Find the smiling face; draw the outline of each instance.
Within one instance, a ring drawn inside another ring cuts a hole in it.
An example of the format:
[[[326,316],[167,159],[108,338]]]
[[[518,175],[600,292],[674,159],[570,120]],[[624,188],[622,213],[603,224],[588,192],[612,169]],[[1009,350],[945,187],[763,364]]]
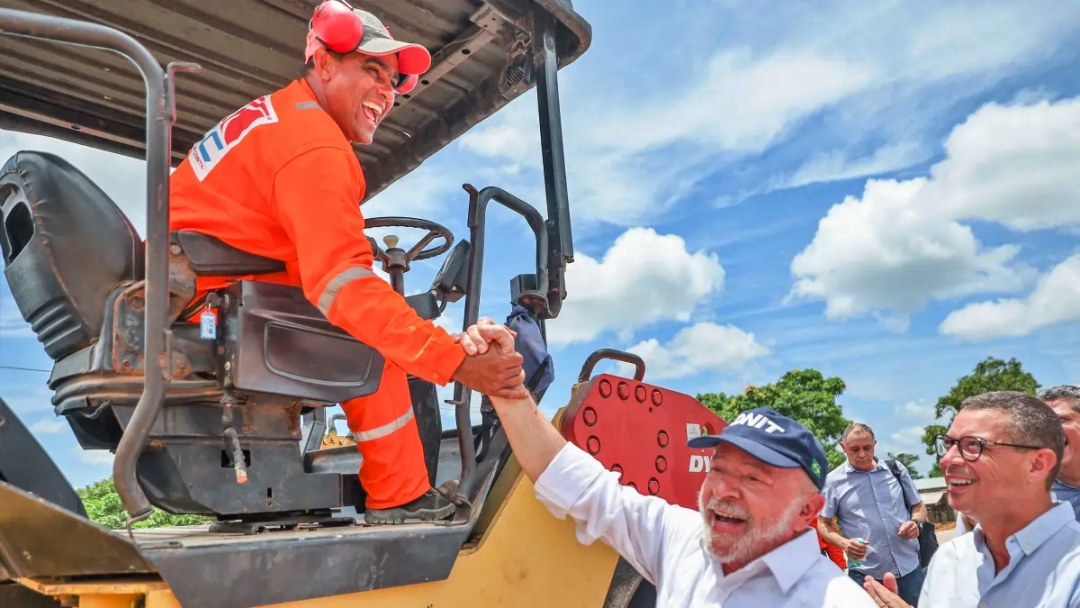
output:
[[[981,521],[1009,504],[1046,491],[1046,478],[1053,464],[1053,453],[1048,450],[1032,450],[989,444],[983,448],[981,456],[972,462],[961,456],[959,444],[949,448],[941,458],[940,465],[948,490],[948,502],[951,507]],[[1010,415],[1006,410],[961,410],[954,419],[947,434],[955,439],[965,436],[976,436],[989,442],[1022,443],[1009,436],[1008,429]]]
[[[313,56],[314,69],[310,71],[309,79],[323,108],[328,112],[351,142],[366,145],[372,142],[376,130],[393,106],[395,95],[392,84],[398,79],[396,55],[371,57],[356,52],[338,56],[320,48]]]
[[[709,550],[722,564],[738,567],[772,550],[808,528],[824,505],[824,497],[819,494],[801,468],[788,469],[769,466],[740,449],[722,442],[716,448],[710,470],[701,488],[699,507],[709,539]]]

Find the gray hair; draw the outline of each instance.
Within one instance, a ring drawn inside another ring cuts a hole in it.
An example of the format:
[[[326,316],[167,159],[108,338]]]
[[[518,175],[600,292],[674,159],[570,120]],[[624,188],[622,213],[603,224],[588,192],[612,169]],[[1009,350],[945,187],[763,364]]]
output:
[[[1060,472],[1065,444],[1065,435],[1059,418],[1047,404],[1034,395],[1017,391],[998,391],[985,393],[965,399],[961,405],[961,411],[966,410],[977,411],[996,410],[1007,411],[1010,415],[1010,421],[1006,424],[1007,442],[1036,446],[1052,450],[1056,456],[1056,462],[1046,480],[1046,487],[1049,491]]]
[[[872,439],[876,439],[873,431],[868,425],[861,423],[852,423],[843,431],[841,439],[842,441],[846,441],[851,432],[860,431],[869,433]]]
[[[1061,385],[1046,389],[1038,393],[1038,398],[1047,403],[1060,400],[1070,402],[1075,410],[1080,411],[1080,387],[1073,385]]]

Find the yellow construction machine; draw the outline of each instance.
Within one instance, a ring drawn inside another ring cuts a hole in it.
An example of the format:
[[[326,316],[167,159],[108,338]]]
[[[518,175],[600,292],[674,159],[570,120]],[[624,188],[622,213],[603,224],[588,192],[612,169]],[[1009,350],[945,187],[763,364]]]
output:
[[[579,545],[571,522],[554,518],[537,501],[490,409],[474,424],[469,390],[454,386],[455,429],[443,430],[435,387],[417,378],[409,381],[432,484],[456,480],[456,517],[437,524],[369,526],[346,513],[363,511],[359,453],[347,437],[327,432],[326,407],[376,391],[382,355],[334,326],[294,287],[242,280],[216,293],[221,321],[215,332],[178,320],[193,298],[195,278],[202,274],[255,275],[280,269],[280,261],[252,256],[197,233],[169,232],[169,172],[194,146],[214,147],[212,127],[225,115],[296,77],[313,0],[4,0],[0,9],[0,128],[44,135],[146,160],[146,241],[112,200],[75,165],[54,154],[21,149],[6,161],[0,174],[0,238],[5,276],[16,304],[54,364],[47,382],[55,413],[66,421],[83,449],[114,452],[114,483],[129,518],[127,530],[109,530],[89,520],[73,487],[10,408],[0,400],[0,607],[244,608],[275,605],[293,608],[620,607],[647,605],[650,586],[605,545]],[[357,147],[371,198],[469,129],[527,91],[536,89],[548,215],[501,188],[467,186],[469,238],[457,241],[443,225],[416,218],[369,218],[369,228],[414,227],[429,233],[408,250],[389,239],[374,248],[395,289],[405,296],[404,276],[411,262],[447,254],[430,288],[406,299],[424,319],[440,318],[447,305],[464,299],[464,327],[479,318],[487,208],[494,202],[523,217],[535,236],[535,267],[511,280],[509,303],[526,310],[542,334],[566,298],[564,270],[574,259],[556,74],[589,48],[592,29],[567,0],[354,0],[433,53],[433,66],[411,93],[399,97],[372,145]],[[688,396],[644,383],[644,363],[624,352],[601,350],[584,362],[579,381],[553,423],[637,490],[693,507],[705,453],[684,447],[688,435],[719,430],[724,422]],[[152,513],[152,505],[169,512],[206,515],[214,522],[203,527],[131,528]],[[606,357],[636,364],[634,378],[591,372]]]

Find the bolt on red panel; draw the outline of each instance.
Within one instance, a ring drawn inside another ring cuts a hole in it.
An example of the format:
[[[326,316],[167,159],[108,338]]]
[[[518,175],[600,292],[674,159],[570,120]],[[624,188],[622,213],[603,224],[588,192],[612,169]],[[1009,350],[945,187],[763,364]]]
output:
[[[725,421],[691,396],[629,379],[600,373],[580,386],[564,412],[561,422],[561,431],[568,440],[594,456],[609,470],[621,473],[621,483],[647,495],[656,495],[672,503],[696,510],[698,492],[708,470],[712,449],[691,449],[686,445],[689,438],[718,432],[728,425]]]

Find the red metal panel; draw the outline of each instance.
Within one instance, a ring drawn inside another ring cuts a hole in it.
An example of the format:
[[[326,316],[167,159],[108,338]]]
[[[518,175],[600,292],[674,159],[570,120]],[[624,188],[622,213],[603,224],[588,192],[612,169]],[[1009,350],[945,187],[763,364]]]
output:
[[[712,449],[690,449],[686,444],[689,438],[698,434],[715,434],[728,425],[725,421],[691,396],[623,377],[599,374],[579,387],[562,417],[561,430],[568,440],[593,455],[609,470],[621,472],[621,484],[633,487],[643,494],[659,496],[672,503],[696,510],[698,492],[708,470]]]

